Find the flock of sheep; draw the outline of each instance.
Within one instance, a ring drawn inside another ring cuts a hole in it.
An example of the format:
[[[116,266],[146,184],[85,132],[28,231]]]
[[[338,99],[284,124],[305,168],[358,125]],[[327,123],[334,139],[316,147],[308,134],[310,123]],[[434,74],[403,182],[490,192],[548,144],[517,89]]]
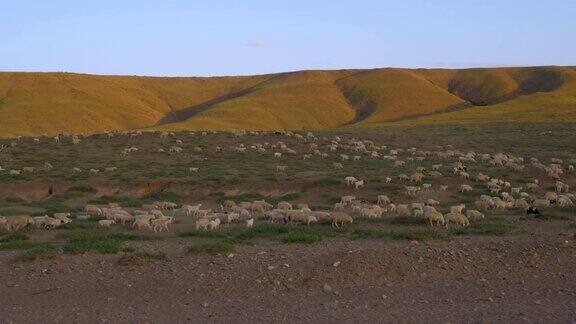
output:
[[[439,146],[432,150],[393,148],[383,145],[377,145],[374,141],[351,138],[346,139],[341,136],[319,137],[309,132],[305,134],[283,132],[276,135],[287,137],[305,150],[291,147],[283,140],[249,144],[239,143],[229,148],[234,154],[245,154],[251,151],[272,157],[274,161],[290,162],[286,157],[304,159],[333,159],[332,165],[335,170],[345,169],[348,164],[363,159],[379,160],[405,172],[394,175],[381,176],[385,183],[401,183],[404,192],[391,200],[385,192],[370,199],[359,197],[355,194],[345,195],[333,206],[333,210],[313,210],[303,203],[293,205],[286,201],[273,205],[263,200],[247,202],[238,202],[227,200],[215,208],[205,208],[200,204],[179,206],[172,202],[162,201],[144,205],[137,209],[127,210],[114,203],[104,206],[86,205],[82,214],[56,213],[51,216],[18,216],[0,217],[0,225],[11,231],[18,230],[29,225],[40,228],[53,229],[77,219],[100,217],[98,224],[103,227],[109,227],[115,224],[132,227],[140,230],[167,231],[173,222],[177,209],[185,217],[194,217],[196,229],[215,230],[222,224],[244,222],[246,227],[251,228],[255,221],[264,221],[296,224],[331,223],[334,227],[352,223],[354,214],[367,218],[379,218],[391,213],[398,216],[422,217],[432,226],[468,226],[471,222],[484,218],[484,214],[492,210],[504,210],[518,208],[536,213],[543,208],[569,208],[573,206],[576,198],[570,190],[570,183],[573,178],[575,160],[565,161],[559,158],[552,158],[546,163],[535,157],[526,158],[508,153],[477,153],[472,151],[464,152],[449,146]],[[450,191],[456,191],[469,196],[478,191],[477,199],[470,206],[460,203],[449,206],[430,196],[445,196]],[[162,132],[158,135],[163,139],[174,142],[169,149],[156,149],[157,153],[183,154],[182,142],[175,133]],[[351,175],[343,178],[343,184],[356,193],[361,193],[368,181]],[[521,183],[509,177],[495,174],[522,175],[532,172],[537,173],[544,179],[535,179]],[[17,175],[23,172],[33,173],[38,170],[34,166],[8,170],[10,175]],[[137,146],[121,149],[120,155],[127,158],[141,150]],[[258,136],[264,134],[256,132],[238,132],[233,135],[240,140],[244,136]],[[101,169],[90,169],[89,174],[115,171],[117,167],[109,166]],[[81,145],[82,139],[78,136],[69,136],[71,145]],[[280,173],[286,172],[291,165],[277,164],[275,170]],[[472,172],[478,165],[495,172]],[[447,175],[457,178],[458,184],[448,184]],[[61,135],[53,138],[56,143],[63,143],[66,136]],[[142,136],[143,132],[131,132],[124,135],[132,137]],[[17,139],[0,149],[16,146],[21,139]],[[197,146],[192,149],[197,154],[201,154],[206,148]],[[189,167],[188,172],[196,173],[200,171],[198,167]],[[217,145],[213,151],[220,152],[227,150]],[[115,133],[106,133],[108,138],[123,135]],[[48,170],[54,167],[47,162],[43,167]],[[71,172],[78,173],[83,171],[76,166]],[[201,136],[207,136],[208,132],[202,132]],[[40,137],[33,142],[41,142]]]

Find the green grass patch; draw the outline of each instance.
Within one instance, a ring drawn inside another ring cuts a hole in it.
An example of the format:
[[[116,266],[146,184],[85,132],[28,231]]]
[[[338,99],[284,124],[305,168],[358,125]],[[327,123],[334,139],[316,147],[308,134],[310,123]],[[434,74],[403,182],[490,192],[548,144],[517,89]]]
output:
[[[43,208],[45,211],[45,213],[50,214],[62,212],[71,212],[72,208],[69,206],[65,204],[65,199],[64,199],[60,197],[51,197],[38,202],[33,203],[37,207]]]
[[[425,225],[427,224],[427,220],[423,217],[413,216],[396,216],[398,217],[391,218],[389,221],[390,224],[407,225]]]
[[[26,200],[20,197],[7,197],[6,199],[5,197],[5,202],[10,203],[25,203],[26,201]]]
[[[342,181],[331,177],[326,177],[328,178],[324,178],[318,179],[315,183],[316,185],[321,187],[336,186],[340,185],[343,183]]]
[[[11,233],[0,237],[0,243],[2,243],[14,241],[24,241],[29,240],[29,238],[26,234],[22,233]]]
[[[73,254],[80,254],[88,252],[94,252],[102,254],[114,254],[120,252],[122,248],[122,241],[116,238],[114,238],[104,233],[98,232],[86,232],[82,233],[77,233],[70,237],[64,247],[65,252]]]
[[[357,239],[385,238],[390,239],[415,240],[421,241],[424,240],[441,240],[448,239],[450,236],[445,231],[429,228],[415,228],[413,229],[383,230],[384,229],[357,229],[352,232],[351,238]]]
[[[0,250],[28,250],[40,245],[42,245],[41,243],[37,243],[27,240],[16,240],[12,241],[9,241],[0,243]]]
[[[451,235],[482,235],[501,236],[510,234],[519,233],[519,232],[516,226],[511,224],[487,222],[482,222],[480,223],[472,223],[469,227],[463,228],[456,228],[449,231]]]
[[[311,244],[319,242],[323,239],[322,235],[316,232],[298,231],[290,231],[282,236],[281,240],[285,243],[300,243]]]
[[[270,239],[280,241],[286,243],[313,243],[321,241],[325,237],[345,236],[348,230],[343,228],[337,229],[331,227],[317,226],[289,226],[282,224],[260,223],[250,229],[242,228],[226,228],[219,230],[193,230],[179,233],[179,237],[190,237],[213,238],[217,238],[233,244],[251,244],[250,240],[262,238]]]
[[[36,245],[32,247],[20,255],[16,256],[15,261],[26,262],[31,262],[40,259],[50,259],[55,257],[58,249],[54,246],[49,244],[43,244],[41,245]]]
[[[231,243],[223,241],[216,241],[214,242],[209,242],[195,243],[191,245],[188,249],[188,253],[198,254],[203,253],[212,254],[223,253],[227,253],[231,251],[233,247]]]
[[[89,252],[94,252],[104,254],[113,254],[123,250],[123,241],[143,241],[156,240],[157,238],[152,236],[140,234],[124,233],[113,232],[102,230],[87,230],[67,235],[67,242],[64,248],[65,253],[78,254]]]

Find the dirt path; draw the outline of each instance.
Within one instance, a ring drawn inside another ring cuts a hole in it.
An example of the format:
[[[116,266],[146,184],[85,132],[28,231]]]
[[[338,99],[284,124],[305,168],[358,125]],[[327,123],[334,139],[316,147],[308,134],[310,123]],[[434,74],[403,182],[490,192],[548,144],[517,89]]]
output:
[[[0,323],[52,322],[294,322],[523,322],[568,322],[576,320],[576,256],[574,242],[555,237],[537,238],[463,238],[452,242],[360,241],[328,241],[313,245],[283,245],[268,243],[236,248],[232,255],[189,255],[175,248],[167,261],[160,261],[143,266],[121,266],[117,261],[120,256],[83,255],[79,256],[60,256],[56,259],[25,264],[10,263],[11,253],[2,253],[0,269]]]

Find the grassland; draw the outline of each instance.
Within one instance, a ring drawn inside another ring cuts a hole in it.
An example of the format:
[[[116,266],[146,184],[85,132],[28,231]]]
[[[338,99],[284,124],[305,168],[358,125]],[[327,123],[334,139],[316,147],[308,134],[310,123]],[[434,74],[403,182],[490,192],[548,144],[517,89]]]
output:
[[[41,138],[39,143],[30,138],[19,139],[14,146],[8,145],[14,140],[0,140],[0,144],[9,146],[0,153],[0,164],[5,170],[0,173],[0,215],[41,215],[62,212],[82,213],[82,207],[88,203],[103,205],[114,202],[131,211],[159,199],[180,204],[201,203],[207,208],[219,209],[219,204],[228,198],[237,202],[263,199],[274,204],[283,201],[306,203],[314,210],[330,210],[342,195],[354,194],[358,199],[374,203],[377,195],[384,193],[396,203],[410,203],[412,199],[403,194],[405,183],[397,181],[397,174],[411,174],[417,165],[430,169],[434,163],[444,162],[443,177],[426,179],[435,185],[444,184],[449,185],[449,192],[424,192],[417,199],[421,201],[431,198],[441,201],[439,209],[445,212],[452,204],[465,203],[470,207],[480,194],[490,194],[485,186],[457,177],[451,171],[451,161],[439,161],[433,157],[399,167],[389,161],[362,155],[361,160],[344,162],[344,170],[333,170],[333,162],[342,162],[338,153],[329,153],[327,157],[302,158],[310,144],[296,138],[271,132],[266,134],[236,136],[230,133],[203,134],[182,132],[163,138],[157,133],[145,132],[140,136],[118,135],[112,138],[102,135],[87,136],[77,145],[72,144],[70,138],[63,138],[60,144],[49,138]],[[194,219],[186,216],[180,211],[173,213],[177,221],[174,229],[160,234],[137,231],[129,227],[116,226],[111,231],[98,229],[97,221],[103,218],[77,219],[52,231],[31,228],[15,234],[0,230],[0,250],[21,251],[20,259],[24,261],[54,257],[59,254],[101,253],[105,254],[128,253],[121,262],[127,264],[143,264],[163,260],[165,251],[149,250],[148,245],[165,246],[168,251],[176,244],[187,247],[187,253],[198,254],[228,253],[239,246],[254,245],[263,240],[276,244],[317,243],[322,241],[380,239],[386,240],[449,241],[465,237],[526,235],[537,233],[544,228],[547,232],[573,233],[574,209],[550,208],[541,218],[527,217],[522,210],[490,211],[487,218],[467,228],[431,228],[423,217],[390,215],[382,218],[368,219],[356,213],[354,225],[343,229],[330,228],[329,224],[317,224],[309,227],[259,222],[251,229],[247,229],[240,223],[214,231],[194,230]],[[432,151],[446,148],[448,144],[459,150],[492,153],[501,152],[548,161],[552,158],[560,158],[569,163],[576,161],[576,152],[571,148],[576,136],[570,124],[494,124],[490,125],[461,125],[367,129],[349,129],[319,134],[318,145],[326,152],[329,141],[321,139],[334,137],[370,139],[379,146],[405,149],[413,147]],[[512,172],[506,168],[495,168],[485,163],[470,163],[468,171],[474,174],[481,172],[521,185],[535,178],[542,180],[542,192],[553,189],[554,181],[546,177],[545,172],[528,166],[525,172]],[[298,155],[284,155],[280,160],[273,157],[273,148],[262,153],[252,149],[245,153],[239,153],[232,149],[242,144],[248,147],[261,143],[274,143],[282,142],[297,151]],[[367,184],[359,191],[343,185],[343,178],[350,175],[366,180]],[[460,193],[457,189],[460,184],[470,182],[476,187],[474,193]],[[21,170],[25,167],[36,167],[36,172],[10,176],[8,170]],[[125,156],[119,153],[128,146],[139,147],[138,151]],[[183,153],[171,154],[167,149],[175,144],[183,148]],[[287,165],[286,172],[276,172],[276,165]],[[199,167],[199,173],[188,172],[189,167]],[[573,174],[567,174],[567,182],[573,185]],[[118,168],[107,173],[103,169],[112,166]],[[88,174],[90,169],[102,170],[97,174]],[[386,176],[395,179],[390,183],[385,182]],[[72,168],[82,169],[81,173],[73,173]],[[52,168],[44,167],[48,161]]]
[[[458,123],[478,124],[498,122],[536,123],[545,122],[563,123],[576,121],[576,70],[568,67],[530,67],[524,68],[472,69],[462,70],[388,69],[321,71],[304,71],[266,75],[235,77],[189,78],[169,78],[122,76],[104,76],[64,73],[0,73],[0,136],[30,135],[68,133],[95,133],[107,130],[123,130],[151,128],[177,130],[225,130],[248,129],[255,130],[298,129],[325,130],[346,126],[361,127],[400,126]]]

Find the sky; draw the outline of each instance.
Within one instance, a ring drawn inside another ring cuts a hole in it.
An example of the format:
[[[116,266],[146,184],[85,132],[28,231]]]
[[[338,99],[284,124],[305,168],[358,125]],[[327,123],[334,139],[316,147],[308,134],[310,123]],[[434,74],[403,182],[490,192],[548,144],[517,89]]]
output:
[[[383,67],[444,67],[448,68],[549,65],[576,65],[576,0],[395,0],[292,0],[288,1],[266,0],[221,1],[165,0],[0,0],[0,71],[58,71],[103,74],[178,76],[248,75],[308,69],[370,68]]]

